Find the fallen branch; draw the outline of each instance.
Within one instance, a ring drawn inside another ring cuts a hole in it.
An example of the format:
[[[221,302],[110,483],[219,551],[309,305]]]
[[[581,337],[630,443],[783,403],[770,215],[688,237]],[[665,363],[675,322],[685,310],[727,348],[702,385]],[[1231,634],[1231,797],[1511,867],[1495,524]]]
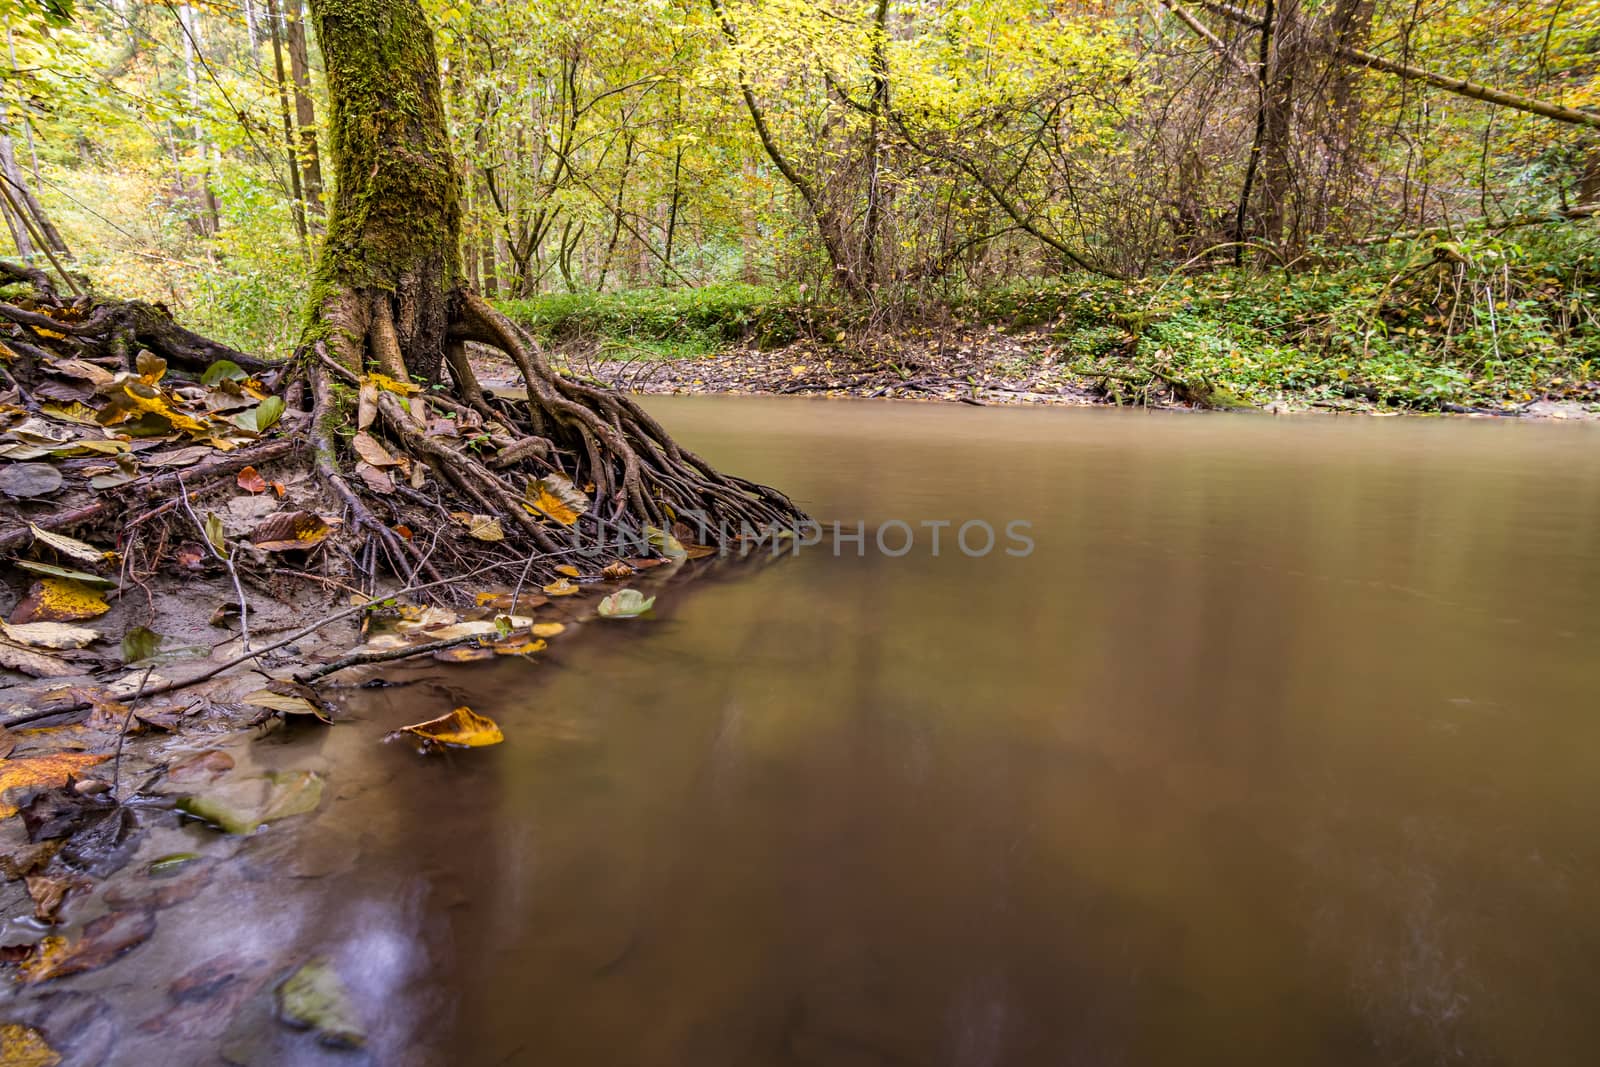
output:
[[[393,661],[432,653],[477,642],[489,635],[474,634],[395,648],[351,652],[336,660],[294,677],[304,685],[350,667]]]

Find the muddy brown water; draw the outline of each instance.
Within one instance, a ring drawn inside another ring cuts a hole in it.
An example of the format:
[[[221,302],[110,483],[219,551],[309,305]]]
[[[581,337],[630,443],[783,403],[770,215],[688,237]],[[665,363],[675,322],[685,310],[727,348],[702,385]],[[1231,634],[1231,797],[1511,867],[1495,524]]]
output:
[[[1173,415],[741,398],[653,398],[649,405],[684,441],[724,467],[786,487],[814,514],[919,535],[903,557],[825,545],[762,567],[728,567],[663,587],[653,616],[563,634],[539,662],[427,668],[417,686],[347,695],[348,724],[240,745],[241,763],[326,770],[331,786],[319,812],[234,843],[192,826],[155,833],[145,857],[199,844],[216,858],[192,898],[160,912],[157,936],[108,969],[53,984],[90,1016],[113,1063],[348,1063],[269,1019],[262,976],[311,951],[333,957],[371,1034],[370,1061],[387,1064],[752,1065],[1581,1064],[1600,1048],[1600,708],[1600,427],[1496,422]],[[461,700],[501,721],[506,744],[426,760],[380,736]],[[945,539],[935,557],[924,521],[987,520],[999,534],[994,552],[972,559]],[[173,1000],[167,982],[205,967],[244,976],[207,999]],[[1032,555],[1006,555],[1010,521],[1027,521]]]

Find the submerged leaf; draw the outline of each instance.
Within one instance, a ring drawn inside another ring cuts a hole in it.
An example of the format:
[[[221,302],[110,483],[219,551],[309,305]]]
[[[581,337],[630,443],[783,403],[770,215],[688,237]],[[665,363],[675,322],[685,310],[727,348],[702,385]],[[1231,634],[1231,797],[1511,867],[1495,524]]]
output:
[[[125,632],[121,642],[121,654],[125,664],[132,664],[156,656],[164,640],[162,635],[143,626],[136,626]]]
[[[148,939],[155,930],[156,922],[153,912],[136,910],[106,914],[87,924],[76,940],[53,936],[44,938],[35,948],[35,954],[19,965],[19,976],[24,983],[32,984],[101,967],[128,950]]]
[[[330,961],[318,957],[305,964],[284,981],[277,991],[279,1014],[285,1022],[293,1026],[314,1031],[321,1042],[335,1047],[359,1048],[365,1045],[366,1034],[356,1015],[345,988]]]
[[[581,592],[581,587],[568,579],[563,577],[543,587],[542,591],[550,596],[569,596]]]
[[[469,707],[460,706],[445,715],[434,719],[404,727],[390,734],[387,739],[408,735],[419,739],[426,745],[444,745],[462,747],[481,747],[500,743],[505,739],[502,730],[493,720],[472,711]]]
[[[655,601],[655,597],[646,597],[635,589],[624,589],[603,598],[598,605],[598,612],[602,617],[617,618],[626,618],[638,616],[651,608]]]
[[[52,1049],[40,1032],[22,1024],[13,1022],[0,1025],[0,1063],[9,1067],[56,1067],[61,1061],[61,1056]]]
[[[177,808],[230,834],[243,835],[252,833],[263,824],[312,811],[319,805],[324,785],[321,775],[308,771],[275,772],[263,778],[229,782],[210,791],[186,796],[178,801]]]

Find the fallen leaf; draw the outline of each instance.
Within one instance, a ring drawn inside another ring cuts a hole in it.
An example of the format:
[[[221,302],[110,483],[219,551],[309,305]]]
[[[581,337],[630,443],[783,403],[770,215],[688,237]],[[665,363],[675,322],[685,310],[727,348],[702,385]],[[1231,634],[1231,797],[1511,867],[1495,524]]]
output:
[[[287,511],[274,514],[262,521],[251,534],[251,541],[257,548],[271,552],[303,550],[315,547],[328,537],[333,528],[322,516],[306,511]]]
[[[58,657],[13,644],[7,641],[0,641],[0,667],[20,672],[39,678],[64,677],[79,673],[79,671]]]
[[[574,579],[581,577],[581,573],[577,567],[569,564],[555,566],[556,573],[567,576]]]
[[[601,570],[602,576],[613,579],[626,579],[634,573],[634,568],[622,561],[614,561]]]
[[[363,461],[372,466],[380,468],[398,466],[398,461],[375,438],[361,430],[352,440],[352,448]]]
[[[209,511],[203,525],[204,536],[218,554],[224,556],[228,555],[223,521],[219,515]]]
[[[73,891],[93,884],[81,877],[57,877],[45,874],[34,874],[25,877],[25,885],[34,905],[35,919],[46,924],[54,924],[59,921],[59,912],[67,897]],[[0,1067],[9,1062],[0,1058]]]
[[[146,466],[172,468],[181,468],[191,466],[212,455],[214,451],[211,447],[203,445],[194,445],[155,454],[145,454],[141,457]]]
[[[461,622],[425,630],[424,635],[429,641],[442,640],[450,640],[472,636],[493,635],[499,633],[499,628],[493,621],[485,620]]]
[[[550,637],[558,635],[566,629],[565,624],[558,622],[533,623],[530,629],[531,634],[536,637]]]
[[[96,591],[77,581],[52,578],[46,578],[34,583],[27,597],[16,606],[10,620],[17,624],[39,621],[62,622],[77,621],[97,617],[109,611],[109,606]]]
[[[662,556],[675,563],[684,561],[687,557],[687,552],[682,543],[670,533],[652,526],[646,526],[644,530],[648,542],[660,552]]]
[[[142,381],[150,385],[155,385],[165,376],[167,369],[167,361],[148,350],[143,350],[138,353],[135,360],[135,368]]]
[[[491,650],[493,655],[528,655],[544,650],[547,646],[547,642],[542,639],[537,639],[530,634],[524,632],[493,644]]]
[[[133,664],[154,657],[159,651],[164,640],[162,635],[143,626],[136,626],[129,629],[123,636],[121,642],[121,655],[125,664]]]
[[[531,511],[543,514],[561,525],[568,526],[575,524],[589,506],[589,500],[574,487],[570,480],[559,474],[552,473],[528,483],[525,489],[526,504]]]
[[[388,470],[380,469],[365,462],[357,462],[356,467],[356,472],[368,488],[381,495],[390,495],[396,492],[392,474]]]
[[[403,727],[389,735],[386,740],[408,735],[421,740],[425,746],[438,745],[462,747],[481,747],[500,743],[505,739],[502,730],[493,720],[472,711],[469,707],[461,706],[438,718]]]
[[[655,597],[646,597],[634,589],[624,589],[601,599],[597,608],[599,615],[610,618],[629,618],[638,616],[651,608],[655,601]]]
[[[685,545],[686,551],[686,557],[689,561],[711,556],[717,554],[718,549],[713,546],[694,544]]]
[[[455,663],[474,662],[493,658],[495,653],[492,648],[475,645],[460,646],[438,650],[432,653],[432,658],[438,662]]]
[[[29,527],[37,543],[42,543],[60,553],[83,562],[92,563],[102,562],[110,554],[82,541],[44,530],[30,522]]]
[[[569,596],[581,592],[581,587],[564,577],[542,587],[542,591],[549,596]]]
[[[242,381],[248,378],[247,373],[234,361],[223,359],[209,365],[201,378],[201,384],[208,387],[216,385],[223,381]]]
[[[366,1033],[358,1019],[344,986],[331,962],[324,958],[316,958],[306,963],[287,978],[277,989],[278,1012],[282,1019],[292,1026],[313,1031],[321,1043],[334,1047],[355,1049],[365,1046]]]
[[[103,762],[111,757],[104,754],[61,752],[45,755],[13,758],[0,761],[0,819],[16,813],[17,807],[4,799],[14,791],[60,788],[69,777],[75,777],[86,768]]]
[[[493,516],[460,512],[451,512],[452,517],[466,527],[469,536],[481,541],[496,542],[504,540],[504,532],[499,519]]]
[[[265,480],[253,466],[246,466],[238,472],[236,483],[239,488],[253,494],[263,493],[267,490],[268,484]]]
[[[174,429],[193,434],[204,434],[208,432],[205,424],[176,409],[167,395],[156,386],[140,381],[127,381],[123,387],[123,394],[131,403],[132,408],[165,418]],[[103,410],[100,417],[104,421],[106,414]]]
[[[51,1048],[39,1031],[19,1023],[0,1024],[0,1065],[7,1067],[55,1067],[62,1062],[60,1055]]]
[[[149,673],[148,678],[144,669],[130,671],[106,686],[106,692],[113,697],[120,698],[131,697],[142,689],[149,690],[168,683],[168,679],[156,673]]]
[[[64,568],[31,560],[15,560],[14,564],[19,568],[45,577],[63,579],[101,588],[112,588],[117,584],[116,580],[83,571]]]
[[[16,738],[11,731],[3,726],[0,726],[0,759],[3,759],[13,751],[16,745]]]
[[[46,937],[36,947],[36,952],[19,965],[19,977],[24,983],[33,984],[101,967],[149,938],[156,928],[154,913],[140,910],[108,913],[87,924],[75,940],[57,936]]]
[[[97,640],[103,635],[92,629],[53,622],[42,622],[13,625],[0,621],[0,633],[12,643],[40,648],[61,649],[79,649]]]
[[[12,463],[0,470],[0,493],[15,498],[32,498],[49,495],[59,490],[64,482],[59,470],[52,464],[30,463]]]
[[[310,771],[275,772],[262,778],[225,783],[213,790],[183,797],[176,803],[179,809],[230,834],[248,835],[264,824],[314,810],[320,802],[324,784],[320,775]]]
[[[304,686],[295,687],[306,692],[287,691],[274,691],[296,684],[276,681],[265,688],[244,695],[240,700],[278,713],[296,715],[310,715],[322,722],[331,725],[333,721],[325,706]]]
[[[279,421],[285,409],[285,404],[281,397],[269,396],[264,399],[255,407],[234,416],[232,422],[241,428],[259,434],[265,432]]]

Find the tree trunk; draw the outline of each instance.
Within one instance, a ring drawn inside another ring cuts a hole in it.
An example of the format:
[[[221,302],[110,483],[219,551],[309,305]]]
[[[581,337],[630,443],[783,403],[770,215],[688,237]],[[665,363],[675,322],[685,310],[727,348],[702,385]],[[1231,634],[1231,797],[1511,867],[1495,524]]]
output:
[[[325,212],[322,196],[323,185],[314,106],[310,93],[309,57],[304,21],[304,8],[299,0],[289,0],[287,24],[287,41],[294,94],[296,119],[300,141],[299,157],[304,192],[308,209],[311,214],[320,218]]]
[[[459,259],[461,182],[451,155],[432,36],[417,0],[313,0],[311,8],[325,63],[331,107],[330,140],[335,165],[336,189],[318,269],[322,314],[337,361],[354,373],[365,373],[369,362],[391,377],[437,382],[443,364],[450,316],[450,294],[461,282]]]

